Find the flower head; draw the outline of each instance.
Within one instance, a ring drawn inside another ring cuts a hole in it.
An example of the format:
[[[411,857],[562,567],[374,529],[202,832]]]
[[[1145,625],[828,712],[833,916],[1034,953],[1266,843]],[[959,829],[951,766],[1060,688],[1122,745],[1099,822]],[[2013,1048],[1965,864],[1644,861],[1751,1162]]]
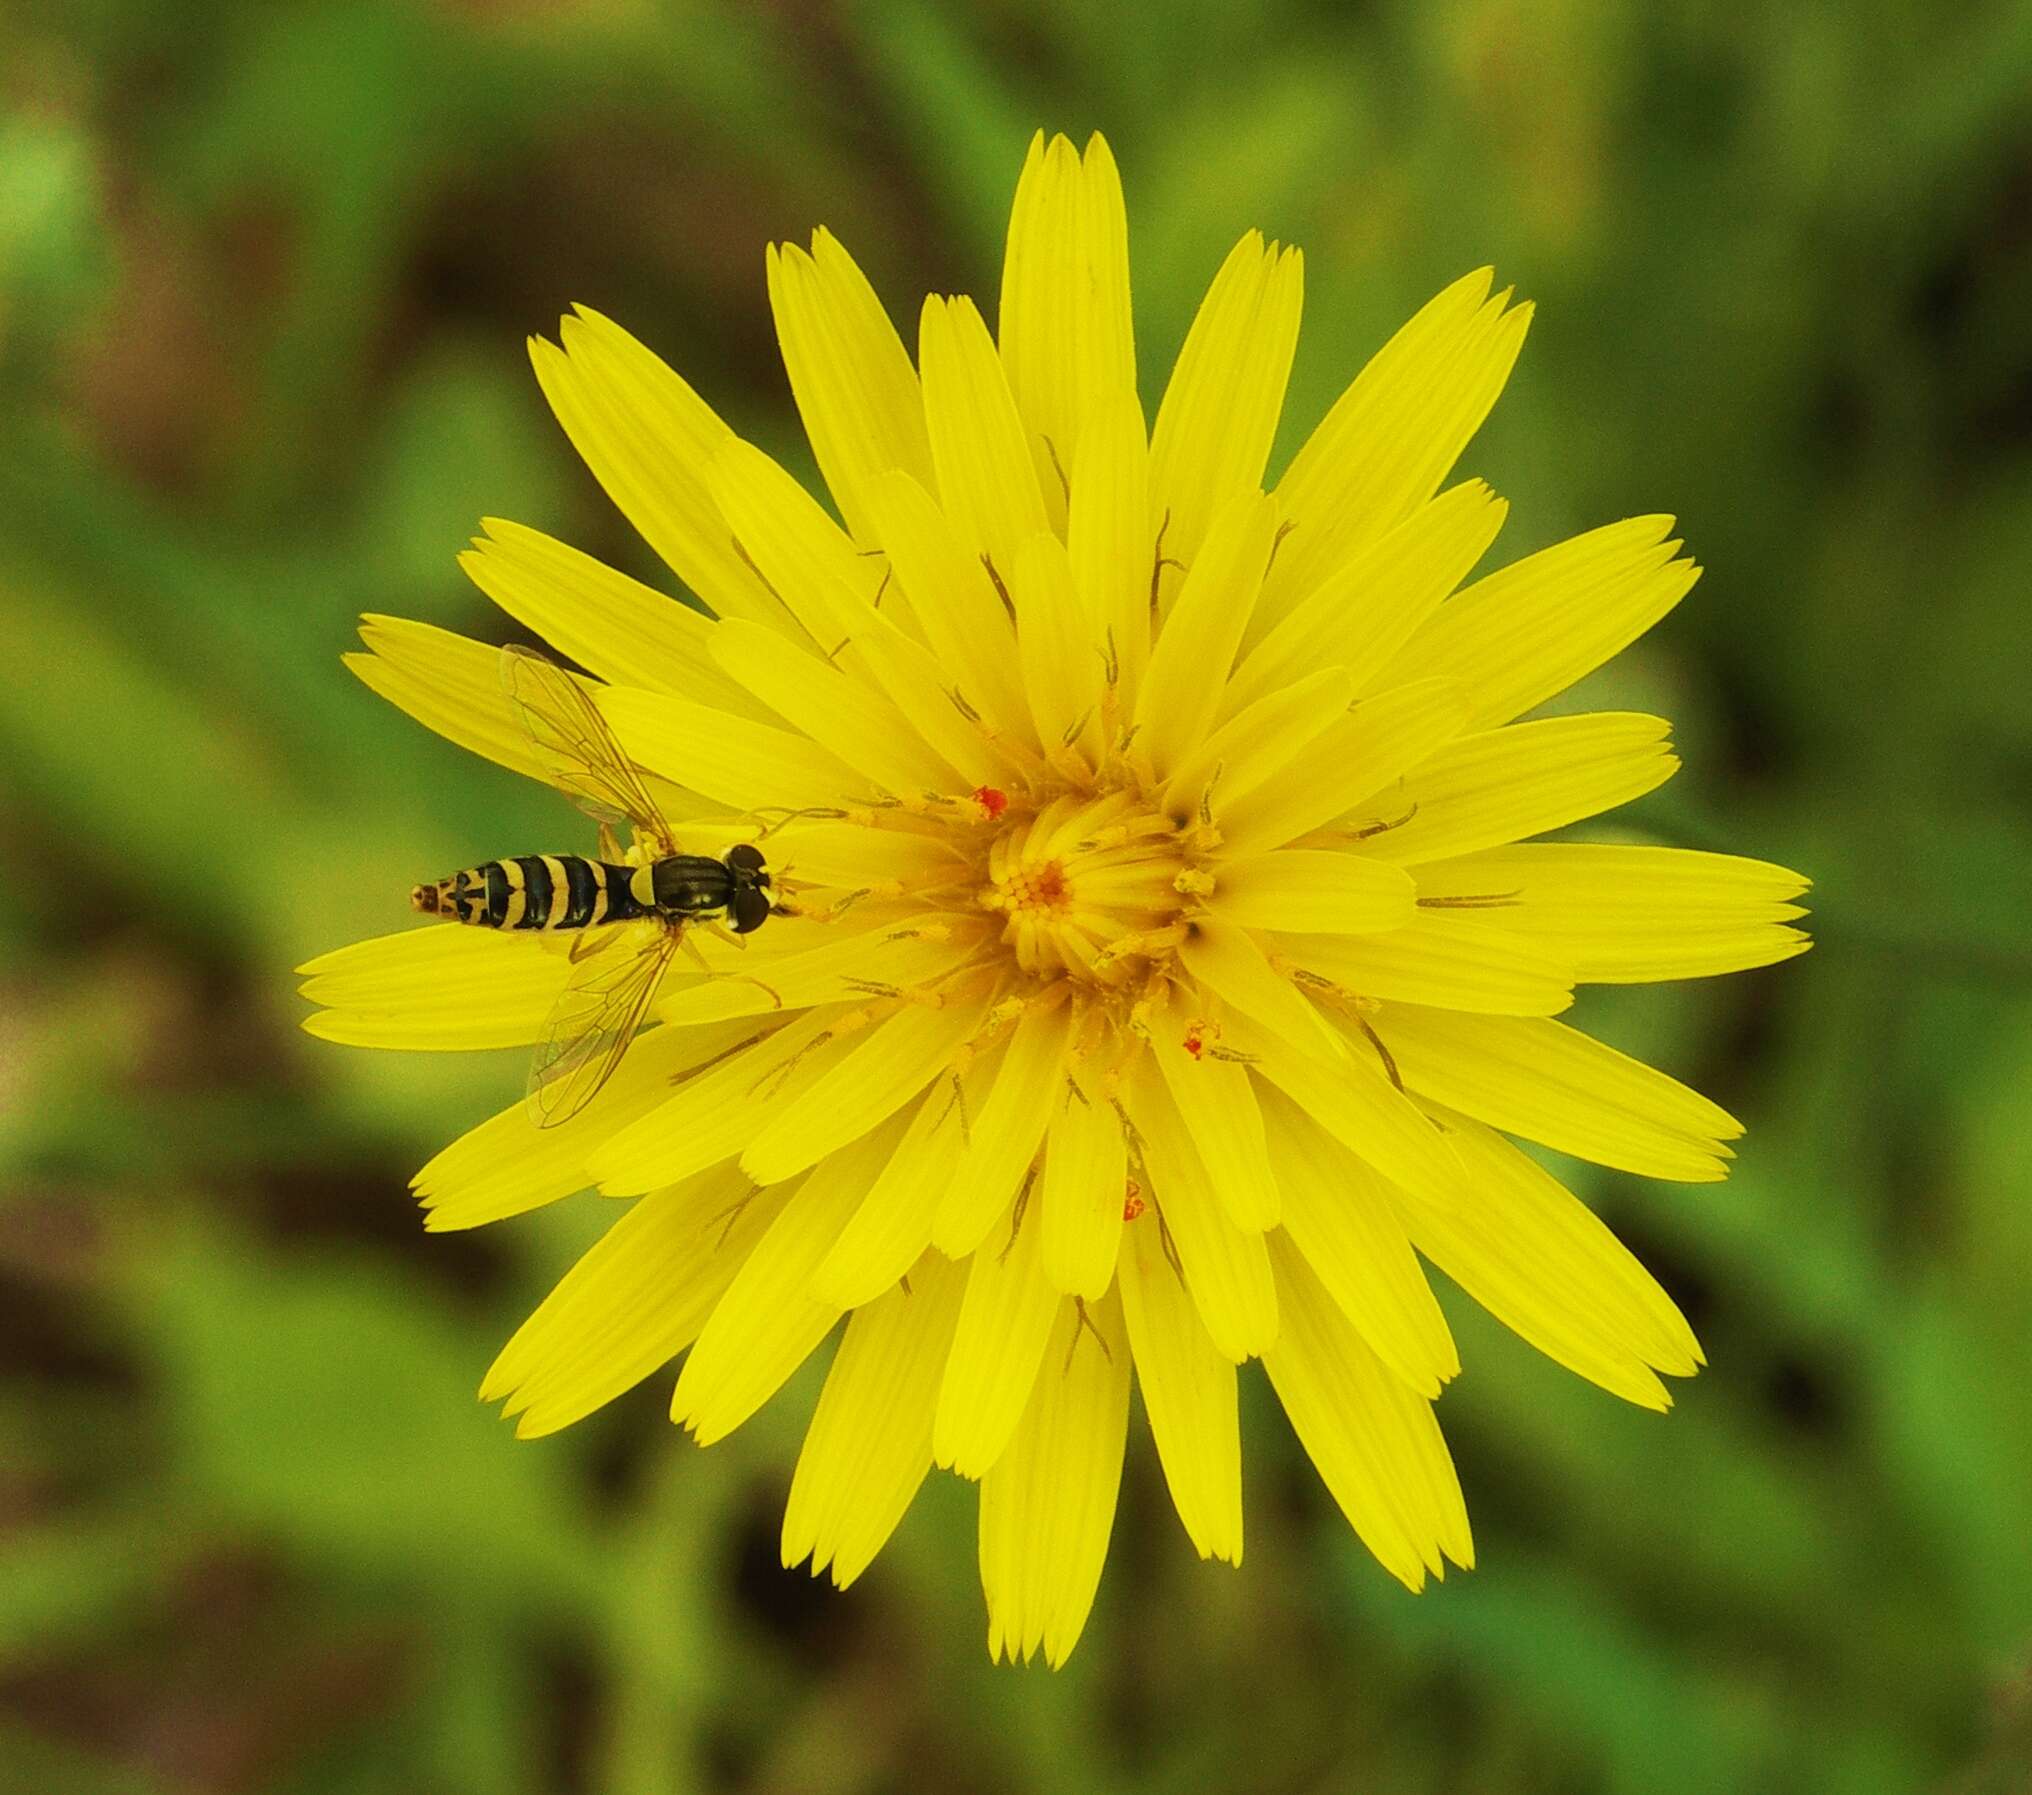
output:
[[[1696,1093],[1556,1020],[1579,983],[1687,978],[1796,954],[1799,877],[1759,862],[1659,847],[1525,842],[1650,791],[1676,769],[1662,719],[1619,712],[1516,720],[1659,621],[1697,577],[1661,516],[1607,525],[1469,583],[1506,509],[1482,482],[1443,483],[1503,385],[1531,315],[1480,271],[1442,291],[1361,372],[1268,493],[1262,484],[1300,321],[1301,256],[1250,233],[1215,276],[1148,429],[1136,392],[1123,199],[1106,145],[1038,137],[1018,183],[995,335],[967,298],[926,300],[914,365],[873,291],[832,236],[770,251],[767,283],[792,387],[839,521],[621,328],[583,309],[531,352],[546,396],[601,484],[711,614],[671,600],[528,528],[491,521],[463,563],[490,598],[589,671],[592,699],[689,855],[758,843],[792,909],[737,942],[692,926],[609,1082],[556,1127],[512,1106],[439,1153],[415,1179],[433,1228],[472,1227],[596,1186],[629,1205],[505,1348],[483,1385],[533,1434],[568,1425],[688,1349],[671,1411],[703,1444],[733,1431],[845,1320],[789,1495],[782,1552],[848,1584],[870,1562],[934,1464],[980,1482],[980,1564],[996,1653],[1064,1659],[1090,1611],[1112,1520],[1134,1377],[1178,1515],[1201,1556],[1242,1556],[1237,1367],[1260,1358],[1299,1437],[1362,1540],[1409,1587],[1473,1559],[1468,1522],[1432,1404],[1459,1364],[1419,1254],[1554,1358],[1623,1397],[1658,1408],[1701,1353],[1673,1302],[1575,1198],[1507,1136],[1666,1180],[1720,1179],[1739,1124]],[[369,1045],[452,1049],[538,1042],[581,963],[569,931],[429,925],[313,962],[314,1033]],[[368,620],[365,682],[456,743],[571,790],[575,782],[503,690],[493,649],[414,623]]]

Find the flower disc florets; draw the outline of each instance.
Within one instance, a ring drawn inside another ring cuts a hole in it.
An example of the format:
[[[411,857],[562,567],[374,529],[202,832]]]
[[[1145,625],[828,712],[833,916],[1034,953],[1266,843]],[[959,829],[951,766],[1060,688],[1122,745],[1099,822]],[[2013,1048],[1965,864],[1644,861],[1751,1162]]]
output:
[[[1014,806],[987,850],[984,882],[976,894],[980,908],[1007,917],[1003,938],[1023,972],[1040,979],[1068,977],[1080,985],[1113,992],[1171,968],[1184,929],[1183,908],[1189,893],[1212,886],[1201,867],[1193,835],[1132,790],[1099,788],[1089,794],[1065,793],[1032,808]]]

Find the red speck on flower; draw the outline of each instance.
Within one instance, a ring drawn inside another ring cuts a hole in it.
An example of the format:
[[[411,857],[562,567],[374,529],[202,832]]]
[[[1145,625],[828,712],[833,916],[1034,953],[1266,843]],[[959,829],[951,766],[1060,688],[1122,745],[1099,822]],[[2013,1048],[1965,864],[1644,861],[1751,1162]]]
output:
[[[1133,1222],[1144,1212],[1147,1206],[1142,1196],[1139,1184],[1133,1179],[1128,1179],[1125,1185],[1125,1200],[1123,1208],[1123,1218],[1125,1222]]]
[[[1200,1058],[1205,1046],[1204,1036],[1199,1027],[1193,1026],[1184,1036],[1182,1044],[1185,1050],[1196,1060]]]
[[[999,818],[1009,805],[1007,795],[999,789],[983,785],[972,793],[973,800],[979,805],[987,818],[992,821]]]

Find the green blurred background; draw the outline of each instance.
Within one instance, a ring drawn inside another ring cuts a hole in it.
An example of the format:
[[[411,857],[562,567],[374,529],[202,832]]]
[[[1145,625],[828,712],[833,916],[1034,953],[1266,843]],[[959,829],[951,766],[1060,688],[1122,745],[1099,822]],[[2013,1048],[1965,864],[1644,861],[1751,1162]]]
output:
[[[929,6],[916,0],[305,5],[12,0],[0,100],[0,1791],[660,1795],[685,1790],[1922,1791],[1985,1795],[2032,1788],[2032,698],[2032,6],[1470,3]],[[750,436],[805,469],[763,297],[762,245],[830,223],[909,326],[925,289],[995,292],[1005,211],[1029,132],[1106,130],[1126,176],[1145,397],[1154,398],[1204,281],[1247,225],[1305,244],[1308,308],[1279,459],[1395,324],[1449,278],[1489,260],[1541,309],[1510,392],[1465,462],[1514,501],[1502,558],[1630,512],[1676,510],[1708,574],[1682,611],[1579,696],[1675,716],[1688,770],[1630,819],[1662,840],[1764,854],[1814,875],[1819,949],[1802,962],[1717,983],[1585,993],[1575,1018],[1705,1087],[1751,1124],[1738,1171],[1720,1188],[1574,1175],[1690,1312],[1713,1362],[1663,1420],[1581,1385],[1448,1295],[1468,1369],[1441,1406],[1475,1519],[1482,1568],[1412,1599],[1357,1547],[1254,1376],[1245,1380],[1249,1550],[1240,1573],[1192,1559],[1139,1425],[1096,1616],[1065,1673],[988,1667],[967,1489],[935,1476],[885,1557],[847,1597],[775,1567],[780,1507],[817,1366],[729,1443],[701,1454],[670,1429],[660,1379],[564,1436],[522,1446],[471,1394],[496,1345],[603,1222],[593,1196],[475,1235],[425,1237],[403,1186],[429,1152],[520,1088],[519,1057],[359,1054],[298,1034],[290,968],[319,950],[402,926],[414,878],[577,831],[555,800],[408,724],[337,666],[363,608],[504,634],[452,561],[483,513],[519,518],[659,578],[545,414],[521,342],[582,299],[638,331]]]

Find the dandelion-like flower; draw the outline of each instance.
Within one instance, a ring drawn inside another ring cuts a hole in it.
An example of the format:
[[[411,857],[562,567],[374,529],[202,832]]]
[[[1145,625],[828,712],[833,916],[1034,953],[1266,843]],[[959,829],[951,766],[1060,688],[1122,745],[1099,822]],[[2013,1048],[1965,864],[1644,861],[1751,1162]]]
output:
[[[482,1386],[532,1435],[570,1424],[686,1351],[671,1414],[705,1444],[738,1428],[845,1319],[789,1491],[782,1556],[848,1585],[871,1562],[933,1465],[975,1480],[991,1651],[1062,1662],[1091,1609],[1115,1509],[1134,1376],[1178,1517],[1199,1554],[1239,1562],[1243,1543],[1237,1367],[1260,1358],[1299,1438],[1362,1541],[1408,1587],[1473,1559],[1467,1515],[1432,1405],[1459,1362],[1420,1255],[1548,1355],[1628,1400],[1660,1409],[1701,1352],[1673,1302],[1580,1202],[1507,1137],[1664,1180],[1719,1180],[1740,1125],[1696,1092],[1557,1021],[1578,983],[1664,980],[1750,968],[1801,952],[1797,875],[1751,860],[1650,846],[1526,842],[1654,789],[1677,768],[1663,719],[1621,712],[1516,720],[1656,624],[1695,581],[1664,516],[1604,526],[1469,583],[1506,510],[1481,481],[1442,484],[1504,384],[1531,315],[1478,271],[1442,291],[1363,369],[1268,493],[1261,488],[1300,322],[1300,253],[1245,235],[1214,278],[1148,429],[1135,387],[1125,216],[1110,152],[1037,138],[1015,194],[996,335],[965,297],[925,301],[915,366],[867,281],[830,234],[768,254],[768,288],[792,389],[839,521],[619,326],[582,309],[531,351],[544,394],[602,486],[698,599],[702,614],[525,527],[490,521],[463,564],[485,593],[593,676],[582,683],[691,855],[758,841],[793,909],[738,940],[691,931],[616,1073],[581,1110],[549,1128],[518,1102],[445,1149],[414,1180],[433,1229],[473,1227],[597,1186],[627,1206],[504,1349]],[[348,948],[309,965],[313,1033],[382,1048],[486,1048],[538,1042],[575,966],[568,934],[428,926]],[[503,690],[497,650],[415,622],[369,618],[355,672],[448,739],[533,777],[571,785]]]

